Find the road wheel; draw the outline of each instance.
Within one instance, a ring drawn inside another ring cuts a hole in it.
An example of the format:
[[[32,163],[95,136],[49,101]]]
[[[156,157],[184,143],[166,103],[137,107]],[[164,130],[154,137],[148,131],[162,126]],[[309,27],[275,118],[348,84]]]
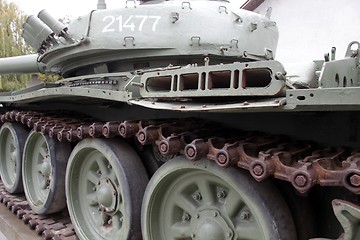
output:
[[[0,172],[1,178],[6,190],[11,193],[19,193],[23,191],[22,174],[22,159],[23,149],[28,135],[28,131],[21,125],[16,123],[4,123],[1,128],[0,133]]]
[[[292,240],[296,239],[295,228],[288,207],[272,183],[268,181],[258,183],[248,174],[241,170],[233,168],[224,169],[219,167],[213,162],[206,160],[191,162],[183,157],[178,157],[164,164],[154,175],[149,183],[145,193],[142,209],[142,231],[144,240],[187,240],[191,239],[202,240],[219,240],[248,239],[273,239]]]
[[[66,207],[65,194],[65,173],[67,161],[71,151],[70,143],[65,142],[61,143],[54,139],[44,135],[38,132],[32,131],[29,136],[25,144],[23,160],[23,168],[24,190],[27,199],[31,208],[38,214],[47,214],[60,211]]]
[[[136,240],[141,239],[141,230],[140,223],[141,205],[142,199],[148,179],[145,169],[136,153],[124,142],[117,141],[113,139],[87,139],[80,142],[74,149],[69,159],[66,176],[66,191],[68,208],[73,225],[77,234],[80,239],[119,239]]]

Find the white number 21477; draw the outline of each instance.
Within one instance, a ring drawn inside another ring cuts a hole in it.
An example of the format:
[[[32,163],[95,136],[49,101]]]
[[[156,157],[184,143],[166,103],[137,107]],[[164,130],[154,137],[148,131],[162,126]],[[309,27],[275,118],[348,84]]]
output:
[[[139,31],[143,31],[144,27],[151,27],[152,31],[156,31],[157,25],[159,21],[161,18],[161,16],[157,16],[135,15],[131,15],[127,18],[122,16],[115,17],[115,16],[108,15],[103,18],[103,22],[107,25],[103,28],[102,32],[114,32],[118,31],[121,32],[125,30],[135,31],[135,30]]]

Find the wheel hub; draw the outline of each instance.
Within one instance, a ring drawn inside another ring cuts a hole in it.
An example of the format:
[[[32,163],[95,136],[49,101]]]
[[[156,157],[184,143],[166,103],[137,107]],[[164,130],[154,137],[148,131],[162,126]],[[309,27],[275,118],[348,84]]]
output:
[[[40,170],[43,176],[48,177],[46,176],[50,176],[51,172],[51,164],[47,161],[46,160],[41,164],[41,168]]]
[[[109,178],[103,178],[105,179],[101,179],[98,183],[97,192],[96,191],[98,202],[100,207],[103,211],[108,213],[113,212],[116,210],[118,195],[116,190],[114,186]]]
[[[10,151],[10,156],[12,161],[15,161],[17,156],[16,155],[16,151],[15,150],[11,152]]]
[[[192,226],[192,236],[191,234],[192,239],[201,240],[210,240],[208,239],[217,240],[233,240],[234,232],[221,215],[219,211],[215,210],[205,210],[198,212],[192,220],[191,224]]]
[[[18,172],[15,170],[17,170],[16,168],[17,166],[16,161],[17,155],[15,150],[10,153],[11,162],[12,166],[11,164],[12,169],[14,172],[14,173]]]

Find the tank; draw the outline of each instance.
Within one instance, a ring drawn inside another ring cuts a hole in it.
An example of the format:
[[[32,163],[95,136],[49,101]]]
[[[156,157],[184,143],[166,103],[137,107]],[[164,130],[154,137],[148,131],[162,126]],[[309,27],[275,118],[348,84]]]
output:
[[[226,0],[192,0],[191,1],[143,1],[139,6],[128,0],[124,8],[106,9],[105,1],[99,1],[97,9],[64,25],[43,10],[36,16],[30,16],[24,24],[23,37],[35,50],[37,54],[0,59],[0,73],[53,73],[62,75],[62,79],[54,83],[44,83],[10,93],[0,93],[0,168],[2,201],[19,216],[46,239],[190,240],[283,239],[359,239],[360,203],[359,137],[360,133],[359,41],[350,42],[344,59],[336,60],[334,50],[323,59],[304,64],[288,65],[275,60],[278,35],[277,24],[266,16],[231,7]]]

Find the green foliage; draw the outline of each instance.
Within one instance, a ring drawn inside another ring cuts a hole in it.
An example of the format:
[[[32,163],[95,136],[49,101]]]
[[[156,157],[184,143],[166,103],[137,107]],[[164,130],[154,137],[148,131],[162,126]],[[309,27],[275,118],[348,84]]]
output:
[[[22,26],[26,19],[26,17],[18,8],[14,3],[9,3],[5,0],[0,0],[0,58],[22,55],[31,53],[31,48],[26,44],[21,36],[22,32]],[[30,80],[31,75],[16,75],[11,74],[7,75],[0,75],[0,91],[11,91],[16,90],[20,88],[26,87],[27,82]]]
[[[52,83],[57,81],[61,79],[61,76],[57,74],[46,74],[38,73],[37,76],[40,81],[45,82],[50,82]]]

